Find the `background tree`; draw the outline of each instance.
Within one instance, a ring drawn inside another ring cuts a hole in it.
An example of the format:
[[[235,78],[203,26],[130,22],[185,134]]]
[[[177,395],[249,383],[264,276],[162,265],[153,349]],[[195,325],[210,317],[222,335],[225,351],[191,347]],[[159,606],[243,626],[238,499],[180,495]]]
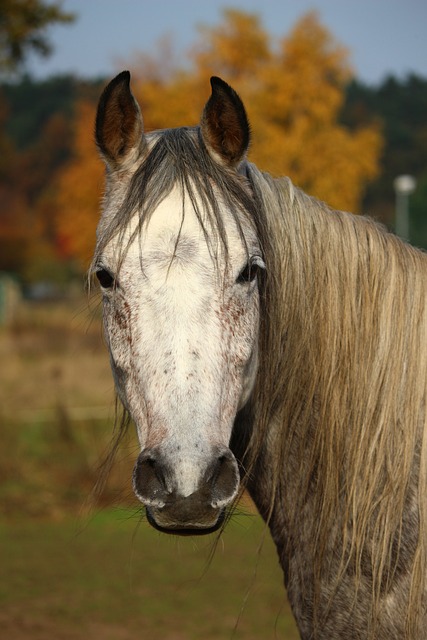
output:
[[[418,246],[427,249],[427,172],[418,175],[416,189],[410,200],[409,212],[410,218],[410,239]],[[427,163],[423,166],[426,167]]]
[[[93,126],[96,110],[94,104],[82,100],[77,106],[72,149],[72,156],[69,162],[59,173],[57,181],[57,192],[54,200],[56,213],[56,227],[58,234],[59,247],[63,256],[77,260],[82,269],[87,269],[90,263],[95,244],[95,232],[99,213],[100,201],[103,185],[103,166],[94,148],[93,133]]]
[[[378,161],[382,140],[379,128],[371,123],[351,130],[340,123],[339,118],[347,84],[352,75],[347,50],[336,42],[328,30],[322,26],[316,14],[310,12],[298,22],[290,33],[281,40],[278,53],[270,57],[268,64],[262,71],[260,86],[253,88],[248,105],[253,111],[254,144],[252,158],[262,167],[276,175],[289,175],[296,185],[337,208],[357,212],[361,210],[361,199],[367,184],[378,174]]]
[[[24,75],[19,82],[3,83],[1,88],[4,101],[0,101],[0,124],[4,133],[0,138],[0,152],[2,141],[5,152],[0,154],[0,270],[13,270],[26,283],[40,280],[63,281],[73,273],[76,260],[67,250],[64,237],[58,233],[57,220],[62,205],[57,202],[59,177],[65,165],[73,159],[79,111],[78,104],[85,101],[92,105],[92,118],[97,100],[104,83],[81,81],[69,76],[57,77],[42,81],[35,81]],[[98,162],[92,139],[92,122],[88,122],[87,139],[94,161]],[[87,184],[82,175],[82,186]],[[102,171],[101,162],[98,171]]]
[[[6,150],[0,163],[0,269],[17,271],[25,280],[54,279],[58,274],[58,265],[55,261],[55,243],[56,234],[53,224],[53,212],[56,206],[51,202],[52,184],[59,168],[70,156],[72,124],[70,104],[60,109],[55,101],[44,100],[56,84],[53,80],[36,85],[25,78],[21,83],[3,86],[3,93],[10,101],[0,143]],[[59,81],[57,87],[65,92],[66,82]],[[32,109],[22,107],[29,104],[33,105]]]
[[[37,136],[42,132],[48,134],[44,146],[35,144],[35,148],[30,150],[29,145],[34,139],[30,141],[25,136],[27,132],[24,121],[28,118],[28,114],[19,122],[6,95],[7,90],[4,85],[0,93],[0,122],[2,126],[0,136],[0,269],[14,271],[22,275],[32,269],[35,255],[39,253],[40,246],[44,246],[42,253],[52,252],[52,244],[45,237],[40,220],[37,202],[47,177],[58,159],[58,153],[48,156],[53,146],[63,146],[62,153],[67,139],[64,135],[57,137],[50,135],[42,118],[37,123]],[[61,11],[61,2],[47,3],[38,0],[0,0],[0,76],[4,77],[22,68],[26,58],[30,52],[34,51],[41,55],[48,55],[51,49],[47,36],[47,28],[53,24],[71,22],[73,15]],[[28,103],[35,109],[35,102],[22,100],[21,105],[25,105],[23,111],[29,114]],[[24,136],[20,141],[9,127],[13,122],[18,124],[15,131]],[[28,82],[23,84],[15,83],[15,89],[25,90],[25,84],[32,84]],[[13,85],[9,85],[9,89],[13,91]]]
[[[12,140],[7,134],[1,134],[0,139],[0,271],[6,270],[19,271],[28,253],[31,240],[31,235],[29,227],[29,218],[25,197],[17,179],[19,158]],[[0,129],[3,130],[8,115],[6,105],[0,101]]]
[[[253,139],[249,157],[262,168],[276,175],[289,175],[298,186],[338,208],[358,212],[361,208],[361,199],[367,184],[378,174],[378,162],[382,141],[380,128],[374,121],[350,128],[340,121],[341,108],[345,100],[346,87],[352,76],[346,49],[337,43],[315,13],[309,13],[298,22],[290,33],[275,44],[261,25],[259,17],[236,10],[226,10],[221,25],[202,29],[202,37],[190,54],[192,65],[189,71],[172,74],[167,78],[162,77],[160,65],[156,76],[152,58],[148,82],[144,70],[134,69],[134,88],[142,105],[146,126],[155,128],[197,123],[208,89],[209,75],[220,75],[234,86],[243,97],[252,126]],[[341,178],[338,186],[336,180],[337,173]]]
[[[40,55],[45,56],[50,54],[51,48],[47,35],[47,28],[56,23],[68,23],[74,20],[74,14],[62,12],[62,2],[45,3],[40,0],[0,0],[0,70],[7,72],[14,71],[23,64],[28,54],[33,51]]]
[[[380,218],[390,226],[394,227],[395,208],[394,179],[400,174],[411,174],[417,179],[418,185],[416,191],[410,200],[411,226],[411,241],[427,249],[427,195],[423,186],[425,184],[427,161],[427,80],[411,73],[406,79],[387,78],[378,86],[368,86],[357,80],[353,80],[347,88],[346,99],[342,109],[341,120],[347,127],[356,128],[374,123],[381,123],[385,142],[380,159],[380,176],[367,187],[364,205],[366,211]]]

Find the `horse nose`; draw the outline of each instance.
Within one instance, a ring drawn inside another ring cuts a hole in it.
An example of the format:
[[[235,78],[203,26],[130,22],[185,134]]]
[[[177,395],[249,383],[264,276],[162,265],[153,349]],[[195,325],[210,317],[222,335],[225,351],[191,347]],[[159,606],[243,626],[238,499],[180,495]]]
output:
[[[211,530],[221,523],[223,510],[236,496],[239,484],[239,475],[237,463],[231,451],[224,448],[211,457],[207,465],[193,460],[182,458],[173,466],[158,450],[144,451],[139,455],[133,474],[133,483],[135,492],[140,501],[146,506],[149,521],[162,530]]]

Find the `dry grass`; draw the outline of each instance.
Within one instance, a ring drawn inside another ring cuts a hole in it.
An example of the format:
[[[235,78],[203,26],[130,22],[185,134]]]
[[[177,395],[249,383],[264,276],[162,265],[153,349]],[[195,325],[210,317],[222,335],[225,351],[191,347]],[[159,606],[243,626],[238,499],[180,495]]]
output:
[[[2,415],[6,417],[28,415],[32,412],[52,409],[60,403],[67,407],[111,406],[114,398],[113,386],[106,349],[103,343],[99,307],[95,300],[92,304],[83,298],[57,303],[22,303],[13,325],[0,331],[0,358],[3,365],[0,369],[0,405]]]
[[[99,465],[105,455],[111,440],[114,420],[114,391],[107,351],[103,342],[99,305],[82,298],[56,303],[23,303],[12,325],[0,330],[0,358],[3,365],[0,369],[0,421],[2,436],[2,445],[0,452],[0,512],[10,515],[24,512],[39,516],[50,516],[79,508],[90,493],[96,481]],[[131,431],[120,453],[103,501],[110,501],[116,496],[130,493],[130,479],[136,444]]]

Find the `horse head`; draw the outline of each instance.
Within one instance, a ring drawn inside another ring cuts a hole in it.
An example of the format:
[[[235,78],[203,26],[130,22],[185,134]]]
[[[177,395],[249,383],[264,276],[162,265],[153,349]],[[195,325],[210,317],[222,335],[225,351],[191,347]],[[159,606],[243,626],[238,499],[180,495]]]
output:
[[[96,141],[107,168],[107,183],[93,267],[102,289],[104,326],[117,393],[135,424],[141,449],[132,475],[135,494],[146,508],[148,519],[155,527],[168,532],[207,533],[221,526],[227,507],[233,503],[239,489],[239,468],[229,445],[236,413],[246,404],[252,391],[257,371],[257,343],[259,319],[259,280],[265,267],[253,220],[247,210],[253,199],[242,168],[249,143],[249,127],[244,107],[236,92],[219,78],[211,78],[212,94],[203,111],[199,127],[145,133],[140,110],[131,92],[129,72],[123,72],[108,85],[99,102],[96,124]]]

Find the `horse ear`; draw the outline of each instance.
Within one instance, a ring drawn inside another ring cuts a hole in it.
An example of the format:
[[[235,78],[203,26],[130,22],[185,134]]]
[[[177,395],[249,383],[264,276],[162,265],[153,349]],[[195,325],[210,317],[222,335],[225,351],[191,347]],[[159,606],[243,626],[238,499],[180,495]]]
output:
[[[223,80],[214,76],[211,80],[212,93],[203,111],[201,121],[201,129],[202,137],[208,150],[214,151],[214,155],[227,165],[236,167],[243,158],[249,146],[250,138],[250,127],[244,106],[238,94]]]
[[[143,131],[143,121],[139,107],[130,89],[130,71],[123,71],[112,80],[103,91],[99,101],[95,126],[95,139],[100,152],[107,164],[113,168],[120,168],[129,157],[132,151],[139,153]]]

